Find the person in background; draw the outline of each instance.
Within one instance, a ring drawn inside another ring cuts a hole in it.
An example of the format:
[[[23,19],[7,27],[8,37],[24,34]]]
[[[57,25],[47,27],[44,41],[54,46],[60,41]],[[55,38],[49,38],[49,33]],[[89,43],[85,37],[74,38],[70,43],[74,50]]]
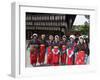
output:
[[[85,60],[85,64],[89,64],[89,59],[90,61],[89,57],[90,58],[89,54],[90,56],[89,44],[89,40],[88,36],[86,36],[85,41],[87,47],[86,50],[86,55]]]

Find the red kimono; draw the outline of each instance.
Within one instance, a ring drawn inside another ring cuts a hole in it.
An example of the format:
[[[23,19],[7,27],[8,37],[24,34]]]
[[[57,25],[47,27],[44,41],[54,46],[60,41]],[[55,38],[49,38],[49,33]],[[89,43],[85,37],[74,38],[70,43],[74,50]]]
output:
[[[54,48],[52,51],[53,55],[52,56],[52,64],[54,65],[58,65],[59,63],[59,54],[60,52],[58,48]]]
[[[75,63],[78,64],[85,64],[85,59],[86,49],[88,48],[86,44],[87,43],[82,42],[84,43],[80,43],[80,41],[77,46],[77,48],[78,52],[77,50],[78,54],[77,52]]]
[[[66,48],[62,48],[61,58],[61,62],[62,64],[66,64],[66,60],[67,54]]]
[[[72,65],[73,63],[73,57],[71,56],[73,53],[73,49],[68,49],[67,53],[68,55],[67,63],[68,65]]]
[[[85,51],[79,51],[76,57],[76,59],[75,63],[78,64],[84,64],[85,56]]]
[[[75,43],[77,42],[72,41],[74,42],[70,42],[68,43],[67,56],[67,64],[69,65],[73,65],[74,63],[75,56],[74,52],[77,44]]]
[[[48,47],[48,51],[47,49],[48,53],[47,58],[47,64],[52,64],[52,54],[53,56],[52,52],[51,47]]]
[[[41,44],[40,47],[40,52],[38,62],[40,63],[44,63],[45,59],[45,55],[46,47],[44,44]]]
[[[36,64],[37,62],[37,53],[38,55],[36,48],[35,50],[34,45],[31,45],[30,50],[30,63],[32,64]]]

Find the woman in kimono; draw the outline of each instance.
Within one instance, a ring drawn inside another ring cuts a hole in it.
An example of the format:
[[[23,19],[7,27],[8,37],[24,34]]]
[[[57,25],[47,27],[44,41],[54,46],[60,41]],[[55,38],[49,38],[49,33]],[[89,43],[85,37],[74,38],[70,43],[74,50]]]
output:
[[[59,65],[59,61],[60,53],[59,47],[60,45],[59,40],[59,36],[57,35],[56,34],[53,47],[52,52],[53,53],[52,58],[52,64],[55,65]]]
[[[51,35],[50,34],[49,39],[47,42],[47,64],[50,65],[52,64],[52,54],[53,42],[53,36]]]
[[[43,65],[45,60],[46,47],[46,45],[45,34],[43,34],[41,35],[40,44],[40,49],[38,62],[41,64],[39,65]]]
[[[81,37],[80,35],[79,40],[77,47],[77,52],[76,57],[75,64],[80,65],[81,64],[85,64],[85,60],[87,48],[86,42],[85,44],[84,39],[82,35]]]
[[[34,33],[32,37],[32,40],[30,42],[30,61],[31,65],[36,66],[37,61],[38,51],[39,42],[37,38],[37,34]]]
[[[75,56],[75,46],[76,48],[75,36],[74,35],[70,35],[70,41],[68,42],[67,53],[67,64],[69,65],[73,65],[74,64]]]
[[[66,45],[67,47],[67,42],[66,37],[67,36],[63,35],[61,43],[60,42],[61,48],[61,64],[66,64],[67,51],[66,49],[67,49]]]

